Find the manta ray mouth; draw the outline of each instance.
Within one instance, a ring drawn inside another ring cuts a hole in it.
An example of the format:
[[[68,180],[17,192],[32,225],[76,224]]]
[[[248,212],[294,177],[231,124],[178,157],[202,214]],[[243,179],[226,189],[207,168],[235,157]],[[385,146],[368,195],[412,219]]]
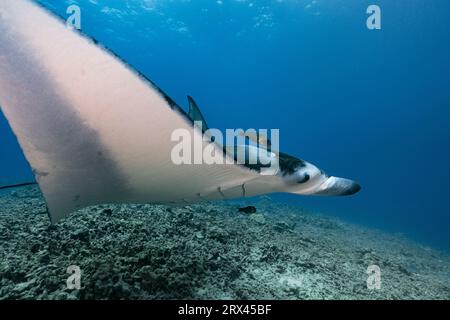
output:
[[[356,182],[352,180],[343,178],[333,177],[329,177],[321,186],[321,190],[314,193],[320,195],[346,196],[352,195],[357,193],[361,190],[361,186]]]
[[[361,189],[361,187],[359,183],[353,182],[344,193],[341,194],[344,195],[352,195],[358,193]]]

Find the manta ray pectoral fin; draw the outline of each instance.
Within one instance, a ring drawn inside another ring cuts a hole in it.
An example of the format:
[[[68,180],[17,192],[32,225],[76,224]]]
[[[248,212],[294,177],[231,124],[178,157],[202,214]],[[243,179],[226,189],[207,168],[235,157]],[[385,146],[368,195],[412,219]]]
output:
[[[209,128],[197,104],[191,96],[188,96],[189,108],[189,116],[193,122],[197,122],[197,121],[202,123],[202,128],[205,132]]]
[[[201,133],[192,129],[192,123],[186,114],[163,92],[150,81],[105,48],[78,32],[67,28],[66,23],[31,0],[0,0],[0,109],[6,117],[35,176],[46,202],[51,220],[55,223],[74,211],[90,205],[110,203],[179,203],[183,200],[199,199],[198,194],[204,195],[220,186],[238,186],[259,177],[258,173],[238,165],[177,163],[174,159],[173,131],[183,129],[193,133],[195,139],[201,138]],[[191,117],[206,124],[195,102],[190,98]],[[226,159],[221,146],[214,144],[214,152]],[[216,191],[215,199],[223,199],[222,195]],[[204,140],[204,146],[211,144]]]

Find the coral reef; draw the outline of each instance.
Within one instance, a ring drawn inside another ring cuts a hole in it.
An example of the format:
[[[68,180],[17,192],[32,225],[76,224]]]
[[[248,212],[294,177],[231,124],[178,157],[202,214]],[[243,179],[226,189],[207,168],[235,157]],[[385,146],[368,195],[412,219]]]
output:
[[[36,188],[28,187],[5,192],[0,197],[0,299],[450,299],[450,259],[447,255],[396,236],[342,222],[334,218],[306,212],[300,208],[272,202],[266,198],[252,201],[205,203],[181,207],[171,207],[159,205],[107,205],[91,207],[78,211],[56,225],[50,225],[43,199]],[[66,283],[69,274],[65,271],[72,264],[81,268],[81,290],[68,290]],[[367,289],[368,265],[378,265],[381,271],[381,289]],[[241,207],[251,205],[257,208],[257,212],[249,214],[237,211]]]

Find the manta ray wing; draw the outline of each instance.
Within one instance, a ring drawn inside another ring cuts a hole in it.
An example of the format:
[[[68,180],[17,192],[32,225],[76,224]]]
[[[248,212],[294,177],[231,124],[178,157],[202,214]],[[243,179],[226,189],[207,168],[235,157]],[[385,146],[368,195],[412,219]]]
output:
[[[140,203],[144,202],[167,203],[179,203],[197,201],[202,197],[213,198],[225,197],[223,190],[238,188],[259,175],[239,165],[175,165],[171,159],[171,135],[175,129],[193,130],[194,138],[201,138],[201,133],[193,129],[189,119],[164,93],[122,61],[87,37],[69,29],[56,17],[39,6],[27,0],[0,0],[0,101],[1,109],[7,118],[32,169],[47,203],[52,223],[57,221],[76,209],[100,203]],[[221,148],[216,149],[225,156]]]

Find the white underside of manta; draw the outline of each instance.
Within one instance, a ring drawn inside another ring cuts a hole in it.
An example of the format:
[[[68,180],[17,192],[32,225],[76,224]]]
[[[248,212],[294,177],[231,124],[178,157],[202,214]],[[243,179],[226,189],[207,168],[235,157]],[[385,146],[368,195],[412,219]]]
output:
[[[311,164],[301,161],[302,166],[297,168],[295,158],[287,157],[288,169],[275,175],[263,175],[242,165],[174,164],[171,158],[171,134],[175,129],[186,128],[201,137],[202,132],[193,129],[192,122],[178,106],[152,83],[91,39],[67,28],[64,23],[41,7],[27,0],[0,0],[0,105],[31,167],[46,201],[52,222],[56,222],[74,210],[91,205],[104,203],[187,203],[205,200],[224,199],[278,192],[339,195],[356,193],[360,187],[350,180],[328,176]],[[228,157],[220,145],[215,145],[216,151]]]

